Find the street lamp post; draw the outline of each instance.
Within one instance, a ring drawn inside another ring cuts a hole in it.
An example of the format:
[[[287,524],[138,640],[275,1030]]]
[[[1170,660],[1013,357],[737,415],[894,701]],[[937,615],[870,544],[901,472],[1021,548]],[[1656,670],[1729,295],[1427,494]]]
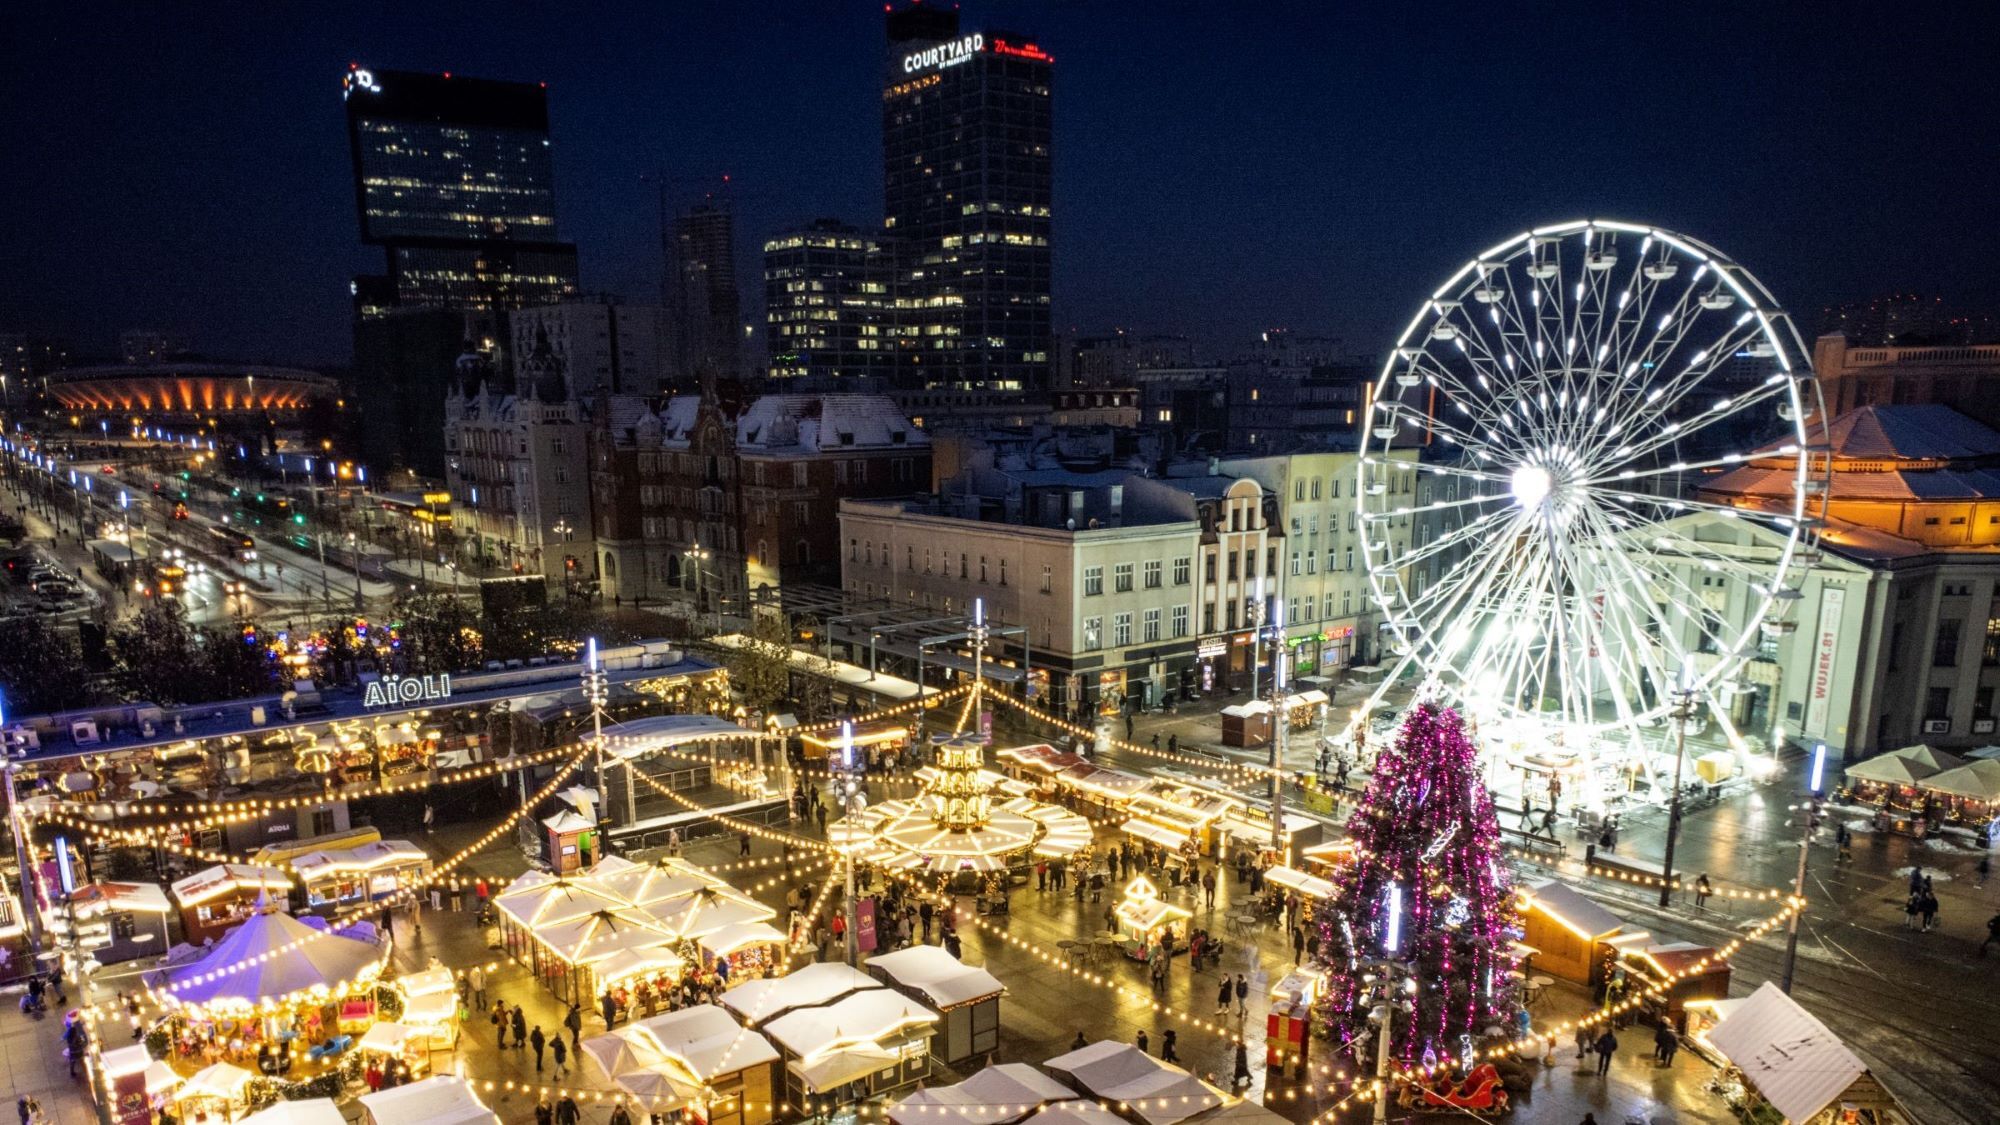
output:
[[[1808,803],[1801,808],[1804,823],[1800,841],[1793,896],[1793,912],[1788,921],[1788,930],[1781,986],[1782,991],[1789,995],[1793,984],[1800,917],[1803,911],[1804,887],[1807,871],[1810,844],[1818,824],[1826,753],[1826,744],[1820,743],[1815,746],[1808,779]]]
[[[1259,683],[1262,655],[1263,628],[1265,615],[1264,588],[1264,578],[1255,579],[1255,592],[1248,614],[1252,637],[1251,682],[1250,698],[1255,701],[1260,695]]]
[[[1682,772],[1685,755],[1686,727],[1694,716],[1696,703],[1691,656],[1683,665],[1679,682],[1671,693],[1672,708],[1671,715],[1676,725],[1675,761],[1669,818],[1663,865],[1663,879],[1659,896],[1659,906],[1665,908],[1670,904],[1673,887],[1675,851],[1682,818]]]
[[[1273,662],[1270,699],[1272,729],[1270,763],[1270,815],[1272,822],[1271,846],[1280,864],[1289,864],[1288,834],[1284,830],[1282,789],[1285,773],[1285,756],[1288,744],[1289,715],[1286,706],[1286,648],[1283,642],[1283,603],[1273,605]]]

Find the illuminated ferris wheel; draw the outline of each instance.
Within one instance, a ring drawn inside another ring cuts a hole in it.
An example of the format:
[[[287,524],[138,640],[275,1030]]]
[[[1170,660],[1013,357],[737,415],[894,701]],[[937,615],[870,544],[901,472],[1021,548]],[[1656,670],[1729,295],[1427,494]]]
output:
[[[1469,261],[1419,309],[1379,374],[1363,429],[1358,521],[1371,588],[1399,674],[1415,669],[1425,682],[1491,723],[1531,725],[1546,742],[1591,743],[1657,723],[1682,689],[1716,702],[1741,686],[1733,679],[1762,639],[1783,634],[1804,570],[1816,557],[1814,520],[1825,485],[1825,459],[1800,455],[1824,421],[1804,342],[1765,288],[1745,269],[1698,241],[1654,227],[1582,220],[1521,234]],[[1767,471],[1760,507],[1738,507],[1701,491],[1705,481],[1748,466]]]

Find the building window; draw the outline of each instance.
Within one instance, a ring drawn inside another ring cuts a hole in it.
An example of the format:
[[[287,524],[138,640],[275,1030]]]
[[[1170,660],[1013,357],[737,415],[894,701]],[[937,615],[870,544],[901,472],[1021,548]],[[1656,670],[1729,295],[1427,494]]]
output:
[[[1044,564],[1042,568],[1041,587],[1041,592],[1047,594],[1052,592],[1053,580],[1053,570],[1052,566]]]
[[[1330,620],[1336,616],[1336,608],[1335,595],[1333,591],[1328,591],[1324,593],[1322,617]]]
[[[1321,479],[1316,477],[1311,480],[1311,498],[1316,501],[1321,499],[1321,490],[1322,484]]]
[[[1127,611],[1113,615],[1113,644],[1118,647],[1129,646],[1132,642],[1132,614]]]
[[[1160,632],[1161,616],[1159,608],[1143,610],[1142,619],[1142,639],[1147,642],[1156,642],[1160,640]]]
[[[1146,589],[1159,589],[1162,584],[1163,565],[1161,560],[1148,560],[1143,565],[1143,584]]]
[[[1086,651],[1093,651],[1102,648],[1102,617],[1086,617],[1083,622],[1083,633],[1082,648]]]
[[[1307,575],[1312,575],[1317,573],[1317,554],[1308,551],[1304,560]]]
[[[1113,564],[1113,583],[1115,592],[1125,593],[1133,591],[1134,566],[1131,562]]]
[[[858,561],[859,557],[859,543],[858,538],[850,538],[850,562]]]
[[[1173,583],[1177,586],[1185,586],[1190,583],[1191,575],[1191,558],[1187,556],[1175,557],[1173,564]]]
[[[960,566],[959,571],[961,580],[968,578],[968,555],[961,552],[960,559]]]
[[[1295,551],[1290,555],[1290,574],[1295,577],[1301,575],[1302,571],[1302,562],[1300,553]]]
[[[1171,608],[1170,621],[1171,635],[1175,638],[1181,638],[1188,635],[1189,615],[1188,607],[1184,605],[1178,605]]]
[[[1254,548],[1244,551],[1245,578],[1254,580],[1257,576],[1257,558]],[[1271,570],[1275,573],[1275,559]]]
[[[981,556],[981,564],[979,570],[979,580],[982,584],[989,581],[988,572],[988,558],[985,556]]]
[[[1103,591],[1103,570],[1102,566],[1085,567],[1083,574],[1083,593],[1087,596],[1101,595]]]
[[[801,488],[808,486],[808,465],[802,461],[793,465],[793,486]]]
[[[1226,625],[1227,629],[1233,632],[1237,627],[1237,617],[1238,603],[1232,600],[1227,606]]]
[[[1935,720],[1944,720],[1950,718],[1950,697],[1951,689],[1947,687],[1930,687],[1927,692],[1925,718]]]
[[[1007,584],[1007,562],[1004,556],[999,559],[999,565],[998,584],[1004,588]]]
[[[1982,664],[1989,667],[2000,666],[2000,600],[1994,600],[1989,609],[1989,615],[1986,626],[1982,659]]]
[[[1215,632],[1215,608],[1212,603],[1203,605],[1202,614],[1202,629],[1205,634]]]
[[[1236,552],[1231,551],[1228,556],[1227,577],[1232,582],[1238,580],[1240,567],[1239,556]]]
[[[1976,689],[1974,713],[1976,718],[1994,718],[1993,705],[1995,690],[1994,686],[1981,686]]]
[[[1933,649],[1933,667],[1956,667],[1960,633],[1962,622],[1958,619],[1943,619],[1938,622]]]
[[[914,571],[915,567],[914,558],[914,546],[911,544],[906,544],[906,562],[905,567],[906,571]]]

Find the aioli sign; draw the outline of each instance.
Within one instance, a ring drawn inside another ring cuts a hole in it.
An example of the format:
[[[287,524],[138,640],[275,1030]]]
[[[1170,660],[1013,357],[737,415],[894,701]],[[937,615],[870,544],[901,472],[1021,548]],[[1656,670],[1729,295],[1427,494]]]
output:
[[[931,69],[943,69],[968,62],[985,48],[984,35],[975,33],[960,39],[943,43],[908,54],[902,59],[902,69],[905,74],[912,74]]]
[[[451,697],[450,675],[426,675],[421,677],[390,676],[368,684],[365,690],[363,704],[365,708],[387,707],[401,704],[443,701]]]

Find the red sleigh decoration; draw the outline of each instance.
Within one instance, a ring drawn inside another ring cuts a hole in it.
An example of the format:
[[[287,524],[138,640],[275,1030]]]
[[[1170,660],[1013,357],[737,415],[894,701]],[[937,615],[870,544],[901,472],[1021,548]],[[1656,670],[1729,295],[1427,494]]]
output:
[[[1499,1114],[1508,1111],[1509,1099],[1496,1068],[1490,1064],[1481,1064],[1470,1073],[1463,1084],[1454,1084],[1446,1074],[1438,1074],[1434,1084],[1410,1083],[1403,1088],[1398,1102],[1405,1108],[1452,1108],[1480,1114]]]

